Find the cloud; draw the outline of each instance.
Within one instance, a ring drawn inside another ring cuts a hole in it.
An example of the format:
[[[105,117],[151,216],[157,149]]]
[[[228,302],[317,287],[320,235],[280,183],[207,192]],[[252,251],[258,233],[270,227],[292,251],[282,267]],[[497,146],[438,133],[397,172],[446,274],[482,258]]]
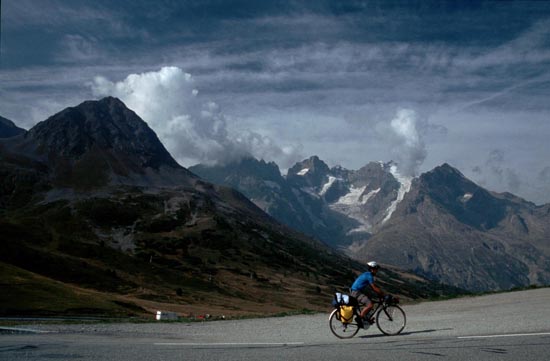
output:
[[[176,67],[164,67],[158,71],[128,75],[123,81],[113,82],[102,76],[96,76],[90,85],[94,96],[114,96],[119,98],[149,124],[175,158],[184,165],[188,166],[200,162],[209,164],[230,162],[245,156],[254,156],[260,158],[274,158],[278,159],[292,157],[299,149],[282,149],[270,138],[259,134],[251,130],[238,135],[231,134],[228,128],[228,118],[222,111],[219,105],[212,101],[202,99],[191,75]]]
[[[506,156],[505,152],[499,149],[492,149],[489,153],[485,161],[484,165],[473,166],[472,171],[475,175],[477,179],[477,182],[484,186],[488,186],[496,188],[490,190],[505,191],[510,191],[514,193],[525,191],[526,186],[528,186],[514,169],[504,166],[509,163]]]
[[[497,149],[490,152],[486,164],[489,171],[489,176],[506,187],[505,189],[515,192],[520,191],[523,185],[520,177],[515,170],[505,166],[508,162],[503,151]]]
[[[181,164],[218,161],[247,154],[275,161],[283,168],[303,151],[307,157],[315,153],[325,160],[351,168],[359,167],[371,160],[397,160],[408,173],[418,173],[446,161],[465,170],[480,167],[474,178],[484,180],[490,189],[509,190],[506,183],[525,188],[531,180],[530,200],[549,199],[536,174],[547,164],[548,113],[550,7],[542,1],[528,6],[495,4],[452,8],[366,5],[366,9],[349,10],[350,5],[259,2],[246,8],[215,2],[162,2],[162,6],[153,6],[147,1],[81,1],[43,0],[37,8],[35,0],[4,1],[2,10],[11,15],[3,20],[3,68],[0,72],[0,112],[26,128],[63,108],[90,98],[90,88],[83,85],[97,75],[103,75],[92,82],[95,96],[115,95],[145,118]],[[499,168],[489,167],[485,162],[489,149],[509,149]],[[186,79],[185,72],[167,71],[163,81],[161,66],[174,65],[194,75]],[[431,118],[449,128],[449,137],[441,141],[446,129],[434,130]],[[399,109],[411,110],[409,116],[397,114]],[[519,186],[512,170],[522,175]]]
[[[93,37],[85,37],[75,34],[65,35],[61,43],[60,52],[58,59],[61,62],[81,62],[97,60],[103,57],[104,55],[101,50],[97,39]]]
[[[272,138],[250,131],[245,131],[235,137],[235,140],[247,153],[252,154],[257,158],[272,161],[274,160],[283,170],[293,165],[304,158],[303,151],[303,146],[300,144],[294,144],[281,147],[274,142]]]
[[[538,179],[542,182],[550,185],[550,166],[546,166],[548,167],[545,167],[540,171],[538,175]]]
[[[547,39],[550,34],[550,19],[543,19],[534,23],[515,38],[478,56],[471,54],[465,57],[458,57],[455,62],[455,65],[476,69],[491,67],[504,67],[512,65],[518,65],[523,66],[537,64],[546,64],[550,59],[550,51],[548,47]]]
[[[19,0],[5,3],[6,13],[10,14],[8,25],[21,27],[30,25],[37,26],[60,27],[69,24],[82,24],[88,22],[106,19],[111,19],[112,17],[109,11],[96,4],[91,6],[76,2],[68,3],[57,0],[41,0],[39,7],[34,0]]]
[[[403,175],[413,176],[417,175],[420,167],[426,158],[427,154],[426,146],[424,140],[425,133],[430,127],[426,121],[419,121],[416,111],[409,109],[400,109],[392,119],[388,122],[382,121],[376,125],[376,130],[388,148],[392,157],[398,164],[398,168]]]

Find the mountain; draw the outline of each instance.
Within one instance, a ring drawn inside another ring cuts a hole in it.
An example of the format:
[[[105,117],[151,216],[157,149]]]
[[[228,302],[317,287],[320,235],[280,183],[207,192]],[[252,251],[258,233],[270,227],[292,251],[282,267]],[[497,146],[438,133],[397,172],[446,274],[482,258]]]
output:
[[[286,189],[274,198],[272,190],[258,190],[257,185],[266,180],[259,171],[255,173],[255,182],[236,182],[239,172],[233,174],[231,185],[260,205],[269,205],[263,209],[281,222],[325,242],[333,247],[345,250],[348,255],[360,261],[375,259],[415,273],[436,281],[474,291],[498,290],[535,284],[542,285],[550,284],[550,232],[549,205],[539,207],[511,194],[499,194],[485,190],[463,176],[457,169],[445,164],[415,179],[401,175],[395,163],[372,162],[356,171],[337,167],[330,168],[316,156],[298,163],[289,169],[287,176],[278,178],[278,189]],[[229,184],[224,175],[233,166],[227,165],[223,167],[210,167],[207,174],[197,167],[192,168],[199,175],[219,184]],[[271,211],[284,209],[273,204],[293,204],[285,208],[283,213]],[[218,173],[216,178],[209,178],[212,173]]]
[[[264,211],[280,222],[307,235],[314,236],[328,244],[338,247],[337,240],[342,238],[340,222],[331,218],[339,216],[325,206],[321,198],[311,194],[311,190],[296,187],[282,176],[278,167],[275,163],[269,163],[251,158],[244,158],[238,161],[225,165],[213,166],[198,165],[189,168],[190,171],[213,183],[231,187],[242,193]],[[338,225],[333,228],[329,225]]]
[[[8,139],[4,144],[5,149],[11,154],[24,154],[28,160],[48,165],[51,169],[48,173],[49,179],[56,188],[89,189],[110,185],[134,185],[138,186],[159,185],[173,186],[192,183],[195,176],[177,164],[158,139],[155,133],[132,111],[116,98],[109,97],[98,101],[87,101],[76,107],[71,107],[64,110],[33,127],[20,139]]]
[[[191,171],[213,183],[227,185],[240,191],[265,211],[280,222],[313,237],[321,240],[335,248],[345,249],[357,241],[363,241],[369,238],[372,232],[382,225],[390,215],[401,194],[400,191],[404,186],[394,164],[390,163],[371,162],[357,171],[336,167],[331,168],[316,155],[297,163],[289,169],[286,177],[282,177],[276,164],[269,163],[270,172],[265,170],[266,162],[250,158],[229,164],[214,166],[198,165],[190,168]]]
[[[161,309],[184,313],[262,314],[300,309],[326,309],[334,289],[346,289],[364,265],[348,258],[317,241],[280,224],[238,192],[228,187],[214,186],[177,164],[145,122],[116,98],[105,98],[68,108],[40,123],[22,135],[0,140],[0,272],[5,291],[0,296],[0,314],[141,314]],[[389,268],[381,281],[407,298],[427,297],[442,292],[457,292]],[[278,181],[275,165],[263,163],[266,178],[272,175],[274,184]]]
[[[0,116],[0,138],[7,138],[19,135],[25,133],[25,130],[16,126],[12,121]]]
[[[356,252],[355,258],[360,259],[375,258],[402,268],[412,270],[426,277],[467,289],[478,291],[506,289],[534,284],[545,285],[550,284],[550,205],[538,206],[511,195],[492,193],[476,185],[447,163],[420,176],[414,183],[386,225]]]
[[[401,190],[409,186],[410,180],[400,176],[397,170],[396,165],[392,163],[372,162],[357,170],[348,170],[339,166],[329,169],[327,165],[315,156],[298,163],[289,170],[286,178],[292,187],[304,191],[316,198],[321,199],[326,206],[334,212],[349,219],[343,226],[344,235],[342,239],[361,239],[367,237],[379,227],[390,217],[395,205],[402,197]]]

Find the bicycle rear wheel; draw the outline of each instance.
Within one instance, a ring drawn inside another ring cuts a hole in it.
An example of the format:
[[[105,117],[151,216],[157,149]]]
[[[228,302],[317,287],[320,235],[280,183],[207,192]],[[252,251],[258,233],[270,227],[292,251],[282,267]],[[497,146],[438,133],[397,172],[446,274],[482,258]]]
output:
[[[397,335],[405,328],[406,324],[406,317],[405,313],[399,306],[395,305],[390,305],[381,308],[378,312],[376,316],[376,324],[380,331],[386,335]]]
[[[351,338],[355,336],[359,332],[359,327],[355,320],[349,323],[341,323],[340,316],[337,308],[329,315],[329,326],[332,333],[337,337],[342,339]]]

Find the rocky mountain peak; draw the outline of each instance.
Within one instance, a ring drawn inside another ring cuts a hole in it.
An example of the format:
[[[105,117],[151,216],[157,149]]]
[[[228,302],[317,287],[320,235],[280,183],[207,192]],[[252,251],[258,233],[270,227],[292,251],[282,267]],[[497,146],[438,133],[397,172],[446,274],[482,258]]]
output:
[[[427,196],[444,209],[462,222],[471,226],[477,229],[490,229],[496,226],[505,216],[507,207],[512,203],[504,198],[498,198],[485,189],[479,186],[465,177],[460,171],[446,163],[420,176],[418,185],[421,197]]]
[[[355,186],[359,187],[366,186],[366,190],[370,191],[379,188],[383,188],[390,184],[392,188],[398,188],[399,186],[398,182],[391,173],[389,163],[373,162],[369,162],[369,163],[351,174],[350,176],[350,180]]]
[[[162,144],[153,130],[134,112],[126,107],[121,100],[111,97],[94,101],[86,101],[77,106],[67,108],[36,125],[23,135],[2,140],[0,152],[5,154],[7,159],[25,159],[26,163],[44,172],[42,179],[54,190],[65,189],[88,190],[127,185],[151,188],[176,187],[195,184],[197,177],[176,162]],[[22,163],[16,162],[19,168]]]
[[[55,157],[60,156],[74,160],[78,160],[91,151],[95,149],[134,156],[140,159],[139,166],[157,169],[161,166],[180,167],[177,163],[163,146],[156,135],[136,113],[126,107],[123,102],[116,98],[107,97],[97,101],[86,101],[75,107],[68,108],[39,123],[28,132],[27,136],[35,142],[38,151]]]
[[[419,177],[420,183],[424,184],[427,188],[434,189],[448,189],[458,193],[468,192],[472,192],[479,188],[476,184],[467,179],[460,171],[446,163],[443,164],[424,174]]]
[[[288,180],[302,187],[307,187],[320,188],[326,181],[330,170],[328,166],[324,161],[320,160],[318,156],[314,156],[297,163],[288,170],[287,177]]]
[[[252,157],[246,157],[237,162],[234,166],[241,172],[248,174],[256,174],[262,178],[270,180],[277,181],[281,178],[281,174],[280,170],[278,166],[275,162],[266,162],[262,159],[263,160],[258,160]]]
[[[438,172],[461,177],[465,176],[456,168],[447,163],[443,163],[442,165],[436,167],[431,171],[434,172]]]
[[[277,183],[282,182],[282,177],[278,165],[273,162],[267,162],[250,157],[246,157],[237,161],[225,164],[209,165],[198,164],[189,168],[190,171],[216,184],[227,184],[235,186],[246,179],[246,182],[250,182],[252,178],[258,181],[271,181]]]

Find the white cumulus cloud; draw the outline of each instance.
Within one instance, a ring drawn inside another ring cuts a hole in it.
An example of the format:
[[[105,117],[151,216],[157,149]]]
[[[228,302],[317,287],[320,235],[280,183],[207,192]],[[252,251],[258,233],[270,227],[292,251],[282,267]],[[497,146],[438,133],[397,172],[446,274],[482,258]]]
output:
[[[245,156],[254,156],[258,158],[279,159],[291,156],[295,150],[282,149],[271,139],[250,130],[243,134],[235,135],[231,134],[228,128],[228,118],[215,102],[201,99],[192,76],[177,67],[164,67],[158,71],[128,75],[123,81],[115,82],[97,75],[91,85],[94,96],[113,96],[120,99],[148,123],[174,157],[185,167],[198,163],[223,163],[235,160]]]

